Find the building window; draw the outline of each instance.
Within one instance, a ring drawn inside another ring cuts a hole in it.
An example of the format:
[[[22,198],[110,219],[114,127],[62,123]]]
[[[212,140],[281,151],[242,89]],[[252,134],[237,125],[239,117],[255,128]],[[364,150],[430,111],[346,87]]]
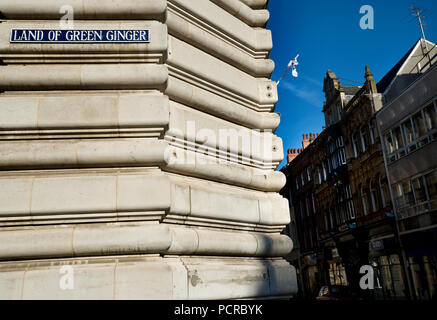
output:
[[[343,147],[344,145],[343,137],[341,136],[340,135],[337,139],[337,148]]]
[[[386,146],[386,150],[388,157],[388,162],[390,163],[398,159],[406,154],[405,147],[404,149],[405,143],[405,141],[403,137],[402,131],[402,127],[398,126],[386,134],[385,139]]]
[[[318,169],[318,174],[319,184],[322,184],[322,179],[321,170],[319,166]]]
[[[339,165],[338,157],[337,152],[336,152],[332,154],[331,159],[332,166],[333,170],[337,169]]]
[[[387,186],[387,182],[385,176],[383,179],[380,175],[379,182],[380,190],[381,194],[382,206],[385,207],[389,205],[389,200],[390,198],[388,194]]]
[[[366,216],[368,215],[368,200],[367,195],[363,187],[361,189],[361,198],[363,211],[363,215]]]
[[[352,194],[350,185],[347,185],[345,189],[346,191],[347,207],[347,211],[350,219],[352,220],[356,217]]]
[[[323,180],[326,181],[327,179],[327,173],[325,163],[322,163],[323,171]]]
[[[336,149],[336,145],[334,141],[331,140],[330,147],[329,146],[329,151],[332,155],[334,153]]]
[[[402,135],[401,127],[396,127],[393,131],[392,129],[393,138],[394,150],[397,151],[399,150],[400,152],[400,156],[401,156],[405,155],[405,151],[403,150],[405,145]]]
[[[342,148],[344,147],[340,148],[339,153],[340,158],[340,162],[342,165],[346,164],[346,157],[344,148]]]
[[[311,170],[309,166],[307,169],[307,177],[308,181],[311,181]]]
[[[428,212],[437,209],[437,169],[424,175],[405,180],[393,186],[393,190],[397,211],[399,218],[403,218],[419,214],[423,212]]]
[[[405,205],[407,206],[411,206],[415,204],[415,199],[413,189],[410,180],[407,180],[402,183],[402,184],[405,200]]]
[[[374,126],[373,126],[372,122],[369,123],[369,127],[370,141],[370,142],[372,146],[375,142]]]
[[[436,109],[433,102],[431,104],[424,108],[424,114],[426,126],[429,131],[436,130],[437,128],[437,118]]]
[[[357,135],[355,134],[353,134],[352,138],[353,150],[354,154],[354,158],[357,158],[358,156],[358,144]]]
[[[401,184],[399,183],[393,187],[393,191],[396,208],[399,210],[405,206],[405,200],[403,194],[403,189]]]
[[[384,134],[384,141],[386,146],[387,162],[390,163],[423,146],[436,139],[437,139],[437,119],[436,112],[437,104],[435,100],[434,102],[430,104],[412,116],[402,122],[401,126],[396,127]]]
[[[418,205],[419,205],[427,201],[427,196],[425,187],[424,178],[425,177],[421,176],[412,180],[412,184],[414,189],[415,200],[415,204]]]
[[[376,212],[378,209],[378,201],[377,190],[377,186],[375,182],[373,181],[371,181],[370,186],[370,193],[372,208],[372,212]]]
[[[296,190],[300,189],[299,188],[299,180],[300,179],[296,178]]]
[[[385,148],[387,155],[391,155],[394,151],[394,145],[391,132],[389,132],[384,136],[385,144]]]
[[[360,130],[361,146],[362,153],[363,152],[367,151],[366,150],[366,135],[365,128],[363,125]]]
[[[317,212],[316,211],[315,202],[314,198],[314,194],[311,194],[311,198],[312,204],[313,213]]]
[[[414,115],[413,120],[415,132],[416,139],[417,138],[423,137],[426,134],[426,130],[424,118],[422,112],[422,110]]]
[[[405,121],[402,125],[402,127],[404,134],[406,143],[408,148],[408,152],[412,152],[412,151],[416,150],[415,138],[414,134],[412,121],[410,117],[409,119]]]
[[[428,206],[429,210],[436,210],[437,208],[437,170],[434,171],[425,175],[425,180],[427,193],[429,202]]]
[[[426,184],[429,198],[432,200],[437,198],[437,170],[425,175]]]

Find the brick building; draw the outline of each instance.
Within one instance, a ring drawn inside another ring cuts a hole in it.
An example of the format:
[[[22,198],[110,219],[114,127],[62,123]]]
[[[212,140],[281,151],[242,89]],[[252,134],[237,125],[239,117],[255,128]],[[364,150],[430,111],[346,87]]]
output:
[[[377,85],[370,70],[366,65],[364,77],[365,81],[362,86],[343,86],[336,75],[328,69],[324,81],[324,91],[326,100],[323,110],[326,126],[320,135],[304,136],[303,149],[292,149],[288,151],[288,164],[280,170],[287,175],[287,183],[281,193],[290,200],[293,229],[297,231],[295,242],[296,248],[288,258],[297,267],[301,292],[304,296],[312,299],[322,285],[347,285],[359,292],[360,266],[371,264],[374,267],[376,286],[372,293],[375,299],[405,299],[409,291],[405,284],[408,277],[404,268],[405,262],[392,203],[390,185],[384,160],[382,143],[376,120],[377,114],[384,108],[385,96],[389,97],[392,93],[388,86],[409,86],[417,77],[410,76],[400,79],[396,76],[402,65],[416,63],[427,54],[416,44],[387,74]]]

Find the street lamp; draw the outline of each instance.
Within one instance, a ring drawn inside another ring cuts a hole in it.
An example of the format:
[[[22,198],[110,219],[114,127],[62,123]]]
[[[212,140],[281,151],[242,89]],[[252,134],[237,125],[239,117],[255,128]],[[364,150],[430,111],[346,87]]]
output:
[[[298,73],[296,69],[297,65],[299,64],[297,60],[300,55],[298,54],[294,59],[290,61],[288,65],[286,70],[278,81],[277,80],[277,84],[278,86],[280,82],[284,77],[291,68],[292,70],[292,74],[294,77],[298,77]]]

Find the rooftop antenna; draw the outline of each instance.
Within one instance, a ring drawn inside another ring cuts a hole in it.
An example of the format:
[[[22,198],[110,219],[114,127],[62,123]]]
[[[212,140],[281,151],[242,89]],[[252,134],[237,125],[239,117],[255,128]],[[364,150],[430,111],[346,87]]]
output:
[[[425,40],[426,40],[424,29],[425,25],[422,20],[423,18],[427,18],[426,17],[422,15],[425,11],[425,10],[411,6],[410,8],[410,12],[411,10],[413,16],[418,18],[418,19],[422,34],[422,38]]]
[[[428,57],[429,63],[431,62],[430,55],[429,57],[429,52],[425,35],[424,28],[425,26],[426,28],[426,24],[423,23],[423,19],[426,18],[423,14],[426,10],[412,6],[411,5],[410,10],[412,12],[412,16],[413,16],[418,19],[422,34],[421,42],[424,55]]]

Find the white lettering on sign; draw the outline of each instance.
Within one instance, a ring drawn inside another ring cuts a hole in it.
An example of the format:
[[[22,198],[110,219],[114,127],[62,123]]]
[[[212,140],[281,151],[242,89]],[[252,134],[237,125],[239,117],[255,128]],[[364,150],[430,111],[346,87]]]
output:
[[[67,30],[31,29],[12,29],[11,32],[10,42],[13,43],[76,43],[98,43],[102,42],[109,43],[150,43],[150,30]]]

